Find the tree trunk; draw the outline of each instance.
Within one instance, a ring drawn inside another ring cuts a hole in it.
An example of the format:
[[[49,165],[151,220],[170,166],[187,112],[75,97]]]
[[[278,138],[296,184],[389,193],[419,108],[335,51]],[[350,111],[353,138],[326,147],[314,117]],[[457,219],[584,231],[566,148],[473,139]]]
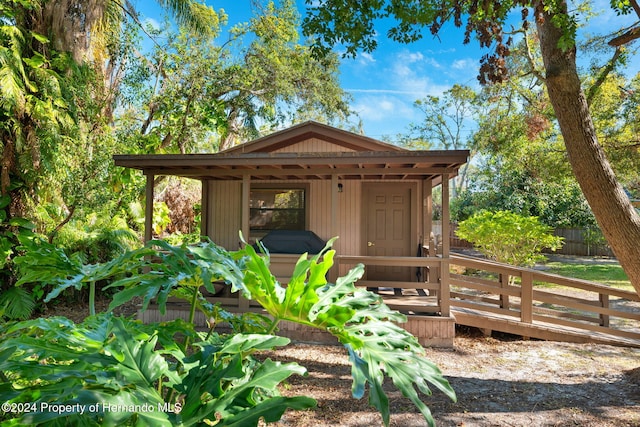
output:
[[[546,75],[546,85],[562,134],[572,169],[583,192],[605,237],[636,290],[640,295],[640,218],[618,181],[598,141],[586,98],[582,90],[576,66],[575,47],[564,50],[558,47],[563,31],[552,23],[550,12],[544,12],[542,2],[536,2],[536,10],[537,24]],[[567,6],[564,0],[557,4],[562,9],[556,13],[567,13]]]

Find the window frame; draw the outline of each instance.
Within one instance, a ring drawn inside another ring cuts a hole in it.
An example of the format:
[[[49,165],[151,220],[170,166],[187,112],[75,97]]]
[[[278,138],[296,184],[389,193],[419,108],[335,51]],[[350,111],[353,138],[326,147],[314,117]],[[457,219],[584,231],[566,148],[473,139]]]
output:
[[[253,210],[259,208],[251,208],[251,193],[255,190],[303,190],[304,194],[304,219],[303,230],[309,230],[309,183],[254,183],[252,182],[250,186],[249,197],[249,218],[251,218],[251,213]],[[249,223],[249,232],[252,238],[260,239],[273,229],[260,229],[252,228]]]

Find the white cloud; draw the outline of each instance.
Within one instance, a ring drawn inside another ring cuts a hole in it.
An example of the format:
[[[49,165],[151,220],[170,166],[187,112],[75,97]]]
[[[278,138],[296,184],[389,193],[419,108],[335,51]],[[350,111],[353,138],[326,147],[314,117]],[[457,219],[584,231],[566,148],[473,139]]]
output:
[[[377,122],[383,121],[386,122],[393,121],[399,118],[405,120],[414,113],[412,104],[398,97],[387,94],[381,94],[380,96],[368,95],[357,99],[352,106],[364,123]]]
[[[156,19],[146,17],[142,22],[143,26],[145,27],[149,26],[154,29],[158,30],[161,28],[161,24]]]
[[[403,51],[398,54],[398,59],[403,61],[407,63],[413,63],[420,62],[424,60],[424,56],[423,54],[419,52],[415,52]]]
[[[372,54],[365,52],[363,52],[358,54],[358,61],[361,65],[365,65],[376,62],[376,60]]]
[[[452,62],[451,68],[455,69],[456,70],[462,70],[464,71],[469,70],[469,71],[473,70],[477,72],[478,65],[479,66],[477,61],[473,59],[468,58],[464,59],[458,59]]]

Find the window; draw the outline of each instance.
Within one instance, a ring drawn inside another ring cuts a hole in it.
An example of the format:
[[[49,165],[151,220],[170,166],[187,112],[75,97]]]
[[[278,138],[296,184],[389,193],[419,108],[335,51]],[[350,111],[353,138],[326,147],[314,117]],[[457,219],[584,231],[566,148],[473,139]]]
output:
[[[306,230],[306,188],[252,188],[250,194],[250,227],[251,235],[255,237],[261,237],[271,230]]]

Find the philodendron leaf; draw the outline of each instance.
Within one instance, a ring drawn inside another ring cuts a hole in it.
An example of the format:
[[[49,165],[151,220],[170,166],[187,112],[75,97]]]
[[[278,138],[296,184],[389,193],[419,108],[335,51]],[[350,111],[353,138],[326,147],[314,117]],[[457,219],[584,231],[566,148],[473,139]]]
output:
[[[428,384],[435,386],[455,401],[455,393],[448,382],[435,365],[426,359],[424,350],[416,338],[397,324],[406,321],[406,316],[389,308],[378,295],[357,287],[353,284],[363,275],[364,267],[359,264],[345,276],[337,279],[335,284],[327,282],[326,276],[333,263],[335,251],[331,249],[332,239],[321,253],[309,259],[306,253],[299,258],[286,289],[281,286],[270,272],[268,254],[258,255],[250,244],[234,255],[246,266],[245,281],[246,295],[261,304],[274,319],[274,325],[283,320],[319,328],[333,334],[348,349],[352,366],[353,385],[352,390],[354,397],[361,398],[369,386],[369,401],[381,414],[385,425],[389,424],[389,401],[382,387],[385,375],[391,378],[395,386],[418,407],[429,425],[433,425],[434,421],[428,407],[422,401],[418,391],[427,395],[431,394]]]
[[[171,369],[163,356],[164,351],[157,348],[166,338],[159,340],[155,332],[147,333],[150,327],[127,319],[104,315],[89,318],[79,325],[63,318],[37,319],[13,324],[0,329],[0,370],[13,381],[0,384],[0,401],[35,402],[41,410],[22,414],[14,422],[20,425],[123,425],[133,419],[136,425],[169,426],[173,425],[170,418],[172,414],[158,411],[158,405],[165,402],[157,389],[158,379],[173,383],[180,382],[177,373]],[[62,413],[47,410],[45,404],[69,404],[69,413]],[[175,349],[168,349],[171,355],[180,359],[180,352]],[[142,409],[142,405],[150,405],[148,410]],[[77,409],[81,407],[85,408],[84,414]],[[92,405],[93,411],[86,410]]]
[[[217,425],[222,426],[238,427],[257,426],[259,421],[262,419],[267,423],[279,421],[285,411],[289,409],[298,410],[304,410],[315,406],[317,402],[313,399],[305,396],[291,397],[276,396],[258,404],[250,410],[244,411],[224,419]]]
[[[121,290],[116,293],[109,308],[110,310],[129,301],[135,297],[142,297],[142,311],[153,301],[157,304],[161,314],[165,314],[168,297],[175,297],[192,303],[194,292],[198,293],[201,286],[214,293],[213,281],[223,281],[230,284],[234,291],[242,287],[243,275],[238,265],[229,252],[208,240],[194,245],[173,246],[162,240],[154,240],[147,243],[144,250],[153,254],[153,260],[137,266],[138,270],[143,266],[146,272],[117,280],[105,288],[120,288]],[[196,295],[197,307],[206,312],[206,300],[200,295]],[[152,251],[155,246],[160,251]]]

